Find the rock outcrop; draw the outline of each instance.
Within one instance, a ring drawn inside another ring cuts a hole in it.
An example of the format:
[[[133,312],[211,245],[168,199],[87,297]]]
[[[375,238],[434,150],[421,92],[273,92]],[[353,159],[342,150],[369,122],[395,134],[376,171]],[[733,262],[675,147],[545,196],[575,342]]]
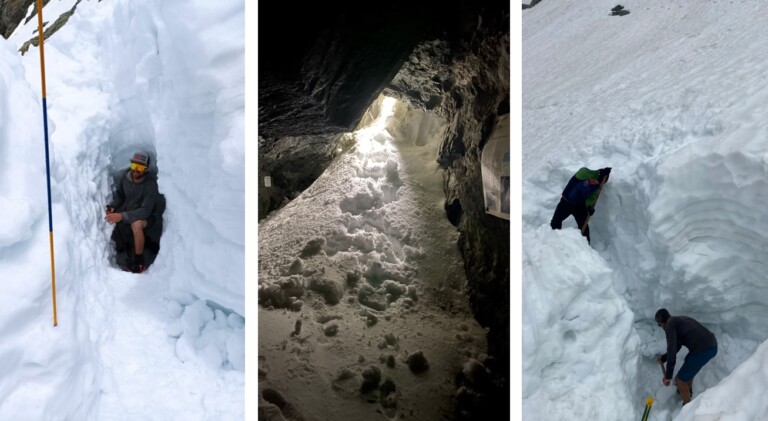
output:
[[[25,17],[29,7],[35,3],[35,0],[0,0],[0,34],[7,40]],[[47,4],[50,0],[44,0],[43,5]]]

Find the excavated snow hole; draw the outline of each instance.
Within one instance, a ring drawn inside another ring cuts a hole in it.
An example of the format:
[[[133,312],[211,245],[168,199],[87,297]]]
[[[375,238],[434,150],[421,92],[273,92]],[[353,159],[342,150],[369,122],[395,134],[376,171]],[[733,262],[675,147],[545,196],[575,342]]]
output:
[[[653,320],[656,310],[665,307],[674,315],[686,315],[696,318],[716,334],[719,346],[719,353],[694,379],[694,396],[715,385],[751,355],[766,338],[768,327],[768,291],[764,288],[768,257],[768,223],[765,217],[768,201],[768,175],[761,160],[736,152],[723,155],[703,152],[700,156],[666,157],[662,162],[636,169],[636,174],[612,180],[612,185],[600,199],[603,214],[592,220],[592,246],[611,268],[614,287],[635,314],[634,328],[640,337],[640,365],[635,383],[638,397],[655,396],[658,402],[653,406],[658,416],[676,411],[680,403],[673,387],[664,388],[661,384],[661,371],[654,357],[666,351],[666,339]],[[681,367],[686,353],[685,347],[678,355],[676,370]],[[640,179],[642,173],[643,184],[625,181]]]

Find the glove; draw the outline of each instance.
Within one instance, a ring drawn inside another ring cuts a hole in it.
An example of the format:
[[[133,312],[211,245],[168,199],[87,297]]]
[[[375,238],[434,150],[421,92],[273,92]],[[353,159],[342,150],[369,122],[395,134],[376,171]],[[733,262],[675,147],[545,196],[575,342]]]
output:
[[[606,179],[606,182],[610,174],[612,168],[611,167],[607,167],[598,170],[598,176],[600,180]]]
[[[587,209],[590,216],[594,214],[595,210],[593,206],[588,206]]]

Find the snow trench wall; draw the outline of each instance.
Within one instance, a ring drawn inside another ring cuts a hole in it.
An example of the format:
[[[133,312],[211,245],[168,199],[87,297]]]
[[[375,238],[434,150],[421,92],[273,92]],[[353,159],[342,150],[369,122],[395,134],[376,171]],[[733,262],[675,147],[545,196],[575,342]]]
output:
[[[244,92],[244,28],[242,2],[230,1],[209,7],[206,2],[165,1],[160,8],[149,6],[146,1],[121,2],[116,6],[112,32],[104,34],[103,43],[115,96],[110,105],[112,123],[109,133],[113,162],[120,167],[135,148],[146,149],[156,155],[159,189],[166,197],[165,229],[155,270],[173,272],[171,288],[193,292],[199,297],[244,315]],[[124,42],[124,34],[132,34],[132,44]]]
[[[766,339],[768,330],[768,291],[764,288],[768,257],[768,224],[765,217],[768,203],[768,166],[765,153],[759,143],[766,141],[757,132],[748,136],[732,135],[725,139],[715,138],[686,147],[662,162],[658,169],[662,182],[650,203],[649,240],[657,251],[659,302],[675,306],[680,312],[695,311],[705,323],[715,324],[729,335],[760,342]]]
[[[637,311],[639,320],[650,320],[658,307],[667,307],[672,314],[685,314],[693,316],[723,335],[746,341],[744,352],[752,352],[768,335],[768,294],[763,287],[768,257],[768,224],[765,217],[768,203],[768,164],[765,157],[765,135],[750,128],[731,131],[726,128],[720,133],[696,139],[656,159],[651,159],[634,168],[622,168],[622,175],[612,180],[600,200],[601,211],[594,216],[593,246],[606,258],[617,273],[615,286]],[[540,223],[546,223],[551,213],[540,215]]]
[[[58,309],[59,327],[52,328],[52,300],[45,162],[42,121],[42,106],[39,94],[25,79],[25,71],[14,45],[0,38],[0,221],[0,277],[3,281],[3,293],[0,299],[0,327],[4,339],[0,345],[1,369],[4,373],[0,388],[0,419],[18,419],[21,414],[29,419],[43,419],[55,409],[55,413],[69,419],[86,419],[94,398],[90,386],[97,368],[90,362],[93,357],[92,338],[87,321],[79,315],[83,283],[70,281],[81,267],[76,258],[70,260],[71,245],[57,242]],[[56,238],[69,238],[73,227],[59,218],[65,211],[59,203],[53,207]],[[54,166],[52,180],[54,187],[66,174]],[[63,195],[68,202],[71,191],[62,192],[56,189],[55,204]],[[82,212],[80,222],[93,223],[87,212]],[[65,379],[58,375],[63,370],[68,374]]]
[[[634,314],[625,301],[613,287],[614,273],[605,260],[585,242],[577,230],[553,230],[546,224],[524,233],[523,274],[523,355],[523,411],[527,419],[606,419],[603,408],[597,401],[614,401],[619,413],[633,413],[635,385],[624,380],[637,376],[640,338],[633,328]]]
[[[592,248],[601,258],[596,260],[572,249],[571,241],[589,247],[579,235],[572,218],[567,220],[562,233],[549,228],[548,223],[561,190],[571,173],[561,168],[543,172],[549,178],[546,182],[533,178],[525,188],[524,226],[538,228],[524,230],[524,394],[525,413],[534,413],[551,380],[560,378],[557,372],[546,373],[549,366],[575,371],[586,363],[580,358],[572,361],[563,350],[568,344],[542,345],[555,339],[559,341],[567,339],[562,326],[573,322],[566,315],[568,308],[578,307],[580,298],[561,300],[558,289],[567,291],[584,276],[592,279],[584,293],[592,298],[596,272],[611,270],[610,286],[617,302],[624,303],[635,319],[629,328],[640,337],[639,348],[622,350],[628,363],[637,364],[637,369],[619,371],[637,389],[630,399],[659,388],[658,367],[652,359],[666,350],[665,338],[652,321],[657,308],[665,307],[674,315],[688,315],[702,322],[718,336],[719,354],[696,378],[699,391],[714,388],[752,355],[768,336],[768,294],[764,289],[768,246],[768,225],[765,220],[768,197],[768,166],[765,131],[749,123],[740,128],[724,125],[720,130],[678,139],[684,144],[669,149],[657,157],[616,164],[610,181],[600,198],[599,210],[591,220]],[[579,275],[573,278],[549,268],[566,265],[575,260],[584,263],[571,271]],[[549,296],[538,292],[551,282],[559,283]],[[546,316],[529,315],[538,305],[550,311]],[[661,402],[654,409],[657,413],[673,411]],[[613,338],[614,334],[603,326],[603,337]],[[604,367],[603,376],[617,371],[610,367]],[[547,194],[531,193],[546,186]],[[550,244],[552,234],[559,237],[558,242]]]

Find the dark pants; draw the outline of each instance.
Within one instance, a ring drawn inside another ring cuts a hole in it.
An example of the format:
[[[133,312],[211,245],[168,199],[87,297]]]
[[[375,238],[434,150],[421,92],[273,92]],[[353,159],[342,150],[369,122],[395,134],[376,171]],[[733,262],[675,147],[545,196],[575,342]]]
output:
[[[699,352],[687,354],[684,360],[684,363],[676,376],[681,380],[687,382],[693,380],[694,376],[700,371],[700,369],[716,355],[718,350],[717,346],[714,346]]]
[[[579,228],[581,230],[587,219],[588,213],[587,207],[583,204],[577,205],[569,202],[562,198],[561,199],[556,208],[550,224],[553,229],[561,229],[563,221],[570,216],[573,215]],[[589,225],[582,233],[590,243]]]

